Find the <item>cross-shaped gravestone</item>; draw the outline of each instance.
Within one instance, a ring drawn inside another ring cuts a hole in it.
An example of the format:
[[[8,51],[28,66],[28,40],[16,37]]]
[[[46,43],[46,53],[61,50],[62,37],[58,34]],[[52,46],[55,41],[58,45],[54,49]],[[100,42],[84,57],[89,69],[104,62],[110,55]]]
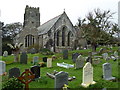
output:
[[[29,69],[25,69],[25,73],[24,71],[19,78],[18,76],[18,78],[21,82],[25,84],[25,89],[28,90],[29,90],[29,85],[28,85],[35,77],[35,76]]]

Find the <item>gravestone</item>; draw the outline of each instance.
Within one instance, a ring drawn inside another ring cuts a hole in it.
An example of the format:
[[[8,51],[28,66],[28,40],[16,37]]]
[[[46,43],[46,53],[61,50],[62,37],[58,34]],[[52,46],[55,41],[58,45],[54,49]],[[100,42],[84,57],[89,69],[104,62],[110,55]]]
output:
[[[47,58],[47,67],[52,67],[52,58]]]
[[[47,62],[47,57],[43,57],[43,62]]]
[[[102,54],[103,58],[103,59],[108,60],[108,53],[104,53]]]
[[[9,71],[9,78],[15,77],[19,77],[20,75],[20,69],[18,68],[11,68]]]
[[[77,57],[81,54],[77,53],[73,53],[72,55],[72,59],[75,64]]]
[[[23,64],[27,64],[27,56],[26,52],[22,52],[22,54],[20,56],[20,63]]]
[[[116,50],[114,53],[115,58],[118,59],[119,59],[118,52]]]
[[[85,87],[87,87],[91,84],[95,84],[97,82],[93,81],[93,68],[90,62],[87,62],[83,68],[83,79],[81,80],[83,80],[81,85]]]
[[[6,69],[6,63],[4,61],[0,61],[0,75],[3,75],[5,73]]]
[[[105,52],[106,52],[107,49],[106,48],[102,48],[99,50],[99,54],[101,54]]]
[[[103,66],[103,78],[106,80],[114,80],[115,78],[116,77],[112,77],[112,73],[111,64],[109,63],[104,63]]]
[[[21,81],[21,83],[25,84],[25,90],[29,90],[29,84],[35,77],[35,76],[29,69],[25,69],[25,72],[22,73],[20,77],[17,78]]]
[[[84,65],[84,61],[85,61],[83,56],[81,55],[79,55],[76,60],[75,64],[75,68],[78,69],[83,67]]]
[[[63,59],[68,59],[68,50],[66,49],[64,50],[63,51]]]
[[[39,78],[40,76],[40,66],[35,65],[30,68],[30,69],[33,74],[35,74],[35,79]]]
[[[34,48],[30,48],[32,49],[28,50],[28,53],[34,54],[38,51]]]
[[[34,56],[33,59],[33,64],[36,65],[34,64],[38,63],[39,56],[38,58],[38,56]]]
[[[8,56],[8,52],[6,51],[4,51],[3,54],[4,57],[7,57]]]
[[[60,71],[62,72],[60,72],[56,74],[55,75],[55,89],[57,90],[61,90],[64,85],[64,84],[68,85],[68,73],[66,72]]]
[[[101,63],[100,58],[96,58],[98,59],[93,59],[93,64],[95,64],[95,65],[100,63],[100,61]]]

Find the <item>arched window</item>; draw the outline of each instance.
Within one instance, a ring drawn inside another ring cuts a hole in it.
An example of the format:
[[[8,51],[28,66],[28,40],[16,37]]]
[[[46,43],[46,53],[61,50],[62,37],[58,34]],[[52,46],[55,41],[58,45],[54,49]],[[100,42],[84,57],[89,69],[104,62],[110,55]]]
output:
[[[67,43],[69,47],[70,45],[70,43],[71,39],[70,41],[71,34],[71,30],[68,34],[68,38],[67,42],[69,43]]]
[[[67,28],[63,27],[62,32],[62,46],[65,46],[65,29]]]
[[[60,32],[58,30],[56,37],[57,35],[57,41],[56,45],[59,46],[59,34]]]
[[[34,45],[34,36],[32,35],[27,35],[25,38],[25,47],[30,47],[28,46]]]

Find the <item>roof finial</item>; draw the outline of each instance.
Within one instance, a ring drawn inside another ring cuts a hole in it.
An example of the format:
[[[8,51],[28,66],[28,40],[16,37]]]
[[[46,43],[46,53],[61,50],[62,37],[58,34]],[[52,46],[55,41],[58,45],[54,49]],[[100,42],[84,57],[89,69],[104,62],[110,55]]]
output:
[[[64,11],[65,13],[65,9],[64,7]]]

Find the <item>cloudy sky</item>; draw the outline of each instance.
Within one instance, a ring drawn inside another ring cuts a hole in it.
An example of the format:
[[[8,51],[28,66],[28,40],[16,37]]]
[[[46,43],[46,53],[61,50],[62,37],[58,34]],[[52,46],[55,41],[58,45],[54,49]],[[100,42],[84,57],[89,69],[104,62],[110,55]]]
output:
[[[97,8],[100,8],[102,10],[110,10],[112,12],[116,12],[116,14],[112,16],[114,17],[113,22],[117,23],[118,21],[118,4],[119,0],[0,0],[0,21],[4,22],[6,24],[17,22],[19,22],[23,23],[24,15],[24,10],[26,6],[27,5],[28,5],[32,7],[38,7],[40,8],[40,12],[41,24],[42,24],[48,20],[64,12],[64,8],[68,16],[74,25],[77,23],[77,19],[80,17],[82,18],[86,17],[87,14]]]

